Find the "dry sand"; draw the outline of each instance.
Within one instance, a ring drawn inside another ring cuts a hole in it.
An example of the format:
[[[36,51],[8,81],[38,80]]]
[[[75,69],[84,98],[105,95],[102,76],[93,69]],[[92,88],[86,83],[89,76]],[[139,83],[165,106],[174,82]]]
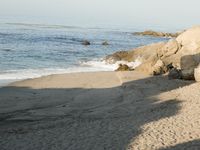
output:
[[[164,150],[177,149],[200,150],[200,83],[195,83],[187,81],[175,80],[169,80],[164,76],[152,77],[141,74],[137,72],[98,72],[94,73],[78,73],[58,75],[53,75],[36,79],[21,81],[0,89],[0,150],[38,150],[42,149],[47,150],[121,150],[125,149],[142,150],[152,150],[157,149]]]

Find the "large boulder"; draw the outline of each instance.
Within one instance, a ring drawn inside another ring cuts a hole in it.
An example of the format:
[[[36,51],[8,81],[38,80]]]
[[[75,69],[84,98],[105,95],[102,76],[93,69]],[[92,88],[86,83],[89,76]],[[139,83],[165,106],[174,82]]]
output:
[[[166,65],[170,63],[172,63],[174,67],[181,70],[182,74],[182,78],[188,80],[193,80],[194,78],[194,70],[198,65],[200,62],[200,26],[197,26],[187,30],[177,37],[176,40],[170,41],[160,50],[160,54],[161,58],[164,62]],[[169,47],[170,44],[171,46],[171,47],[170,51],[167,51],[165,47]]]
[[[117,61],[126,60],[127,60],[128,55],[129,57],[129,52],[127,51],[121,51],[117,52],[114,52],[116,53],[106,56],[106,58],[105,59],[107,63],[112,64],[116,63]]]
[[[182,75],[181,70],[178,70],[177,68],[174,68],[170,69],[170,70],[168,74],[168,78],[171,79],[182,79]]]
[[[176,39],[180,44],[184,46],[188,45],[192,46],[190,45],[196,46],[195,49],[199,47],[200,41],[200,26],[195,26],[187,30],[177,37]]]
[[[182,79],[187,80],[194,80],[194,70],[192,67],[191,69],[183,70],[181,70],[181,73]]]
[[[111,63],[112,64],[117,62],[118,61],[123,61],[132,62],[139,58],[143,62],[145,62],[150,58],[157,56],[157,51],[165,45],[165,42],[158,42],[160,43],[151,44],[146,46],[142,46],[129,51],[120,51],[113,54],[107,56],[105,59],[107,63]]]
[[[155,56],[148,59],[148,60],[139,66],[134,69],[141,72],[144,72],[145,74],[152,75],[159,75],[164,73],[167,72],[167,68],[163,61],[158,58],[158,56]]]
[[[175,56],[172,61],[175,60],[182,71],[182,73],[183,79],[192,80],[194,79],[194,70],[198,65],[200,62],[200,26],[196,26],[184,32],[184,33],[177,37],[177,39],[176,39],[181,46],[181,47],[175,55]]]
[[[163,59],[170,56],[176,54],[174,53],[178,53],[177,52],[181,47],[181,45],[176,41],[178,40],[172,39],[168,41],[162,48],[158,50],[158,55]]]

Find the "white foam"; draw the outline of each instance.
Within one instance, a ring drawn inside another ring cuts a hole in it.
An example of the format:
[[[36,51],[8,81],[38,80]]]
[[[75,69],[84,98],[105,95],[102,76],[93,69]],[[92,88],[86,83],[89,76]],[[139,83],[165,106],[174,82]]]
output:
[[[1,73],[0,74],[0,86],[4,86],[7,85],[12,82],[21,80],[26,79],[36,78],[49,75],[56,74],[68,73],[83,72],[87,72],[106,71],[113,71],[117,69],[119,64],[127,64],[129,67],[134,68],[141,64],[141,63],[140,59],[135,59],[137,60],[133,62],[119,61],[114,64],[110,64],[106,62],[107,61],[101,59],[97,60],[93,59],[95,60],[84,62],[80,62],[80,66],[73,67],[69,68],[55,68],[37,69],[33,69],[15,70],[11,70]]]
[[[112,64],[107,62],[106,61],[102,59],[98,60],[94,60],[85,62],[81,62],[81,66],[85,66],[93,68],[97,68],[101,70],[108,71],[112,71],[117,69],[120,63],[121,64],[126,64],[131,68],[133,69],[140,65],[142,62],[140,57],[138,57],[135,61],[131,62],[123,61],[117,61],[117,62]]]

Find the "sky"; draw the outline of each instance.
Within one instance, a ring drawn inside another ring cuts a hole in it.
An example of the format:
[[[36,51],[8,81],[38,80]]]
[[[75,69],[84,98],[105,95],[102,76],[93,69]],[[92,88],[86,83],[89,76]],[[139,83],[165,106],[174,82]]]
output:
[[[79,26],[103,26],[110,27],[108,26],[125,27],[136,27],[140,26],[145,27],[161,27],[178,28],[182,28],[189,27],[195,25],[200,24],[200,0],[0,0],[0,22],[16,22],[31,23],[54,24],[70,25]]]

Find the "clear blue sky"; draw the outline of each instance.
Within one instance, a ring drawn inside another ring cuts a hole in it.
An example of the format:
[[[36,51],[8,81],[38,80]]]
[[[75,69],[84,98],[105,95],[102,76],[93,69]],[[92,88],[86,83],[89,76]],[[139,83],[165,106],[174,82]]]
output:
[[[72,25],[81,26],[110,26],[127,27],[142,26],[146,27],[157,26],[182,28],[187,27],[198,24],[200,24],[200,0],[0,0],[0,22],[22,22],[58,24]]]

